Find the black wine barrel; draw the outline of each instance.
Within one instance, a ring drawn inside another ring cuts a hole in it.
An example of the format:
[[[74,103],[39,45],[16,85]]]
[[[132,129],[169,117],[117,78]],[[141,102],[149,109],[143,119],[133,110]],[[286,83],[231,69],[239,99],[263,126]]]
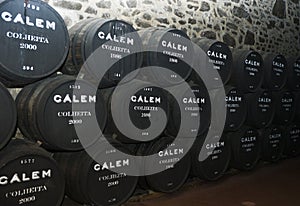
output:
[[[263,69],[263,61],[262,57],[258,52],[249,50],[240,50],[237,49],[233,50],[233,57],[232,74],[229,83],[232,85],[237,87],[244,92],[254,92],[258,90],[262,84],[264,72]]]
[[[38,0],[26,1],[10,1],[3,1],[0,5],[0,25],[1,29],[0,34],[0,44],[6,49],[0,56],[0,79],[7,86],[13,87],[25,85],[36,81],[46,77],[56,72],[64,63],[68,53],[69,43],[69,37],[67,29],[63,19],[55,10],[46,3]]]
[[[191,151],[191,155],[192,163],[191,172],[192,176],[196,176],[202,179],[212,181],[220,179],[224,174],[228,168],[231,158],[231,153],[230,142],[228,142],[226,135],[218,136],[220,135],[214,134],[208,137],[206,134],[196,140]],[[201,149],[204,155],[203,160],[199,161],[199,156]]]
[[[231,74],[232,60],[233,60],[232,53],[230,49],[225,43],[215,40],[213,40],[205,38],[195,38],[191,40],[204,51],[209,59],[209,63],[213,64],[213,67],[201,68],[200,69],[201,76],[202,76],[214,82],[213,88],[217,88],[222,86],[228,82],[230,78]],[[209,69],[212,68],[218,72],[219,76],[214,76],[212,72],[207,72],[207,69]],[[196,77],[198,76],[196,75],[192,75]],[[223,81],[220,81],[220,77],[221,79]],[[222,82],[224,84],[219,84]]]
[[[211,118],[211,106],[209,94],[206,88],[202,82],[198,82],[198,84],[190,84],[190,90],[194,95],[194,97],[189,95],[188,91],[183,91],[179,94],[180,98],[180,102],[178,102],[172,97],[169,98],[170,112],[169,119],[166,130],[166,134],[175,137],[177,136],[182,120],[180,112],[181,110],[188,115],[192,119],[189,121],[194,121],[193,118],[200,118],[200,125],[194,128],[189,128],[188,134],[185,136],[198,136],[204,133],[208,128],[210,124]],[[174,88],[174,90],[180,91],[181,89]]]
[[[63,73],[74,75],[78,74],[85,62],[86,63],[84,73],[94,80],[102,79],[101,83],[98,87],[103,88],[115,86],[128,74],[141,66],[142,62],[141,43],[141,39],[132,25],[124,21],[113,19],[108,19],[93,18],[85,20],[79,22],[70,28],[70,36],[71,42],[69,55],[65,67],[61,69]],[[101,71],[105,71],[108,70],[102,78]],[[109,64],[113,64],[111,68],[107,68]],[[99,65],[95,69],[93,64]]]
[[[288,156],[288,157],[292,157],[296,156],[300,154],[300,128],[299,124],[290,124],[283,129],[285,130],[284,135],[285,143],[284,154]]]
[[[262,159],[269,162],[276,162],[281,159],[283,154],[285,143],[284,135],[283,132],[284,132],[280,127],[276,126],[271,126],[269,127],[261,130],[262,144]]]
[[[300,92],[294,92],[295,98],[296,99],[295,106],[296,104],[295,114],[294,121],[298,123],[300,123],[300,107],[296,105],[300,105]]]
[[[144,80],[151,82],[155,82],[160,85],[167,86],[180,83],[187,79],[190,75],[192,70],[191,65],[193,60],[193,56],[194,52],[192,43],[190,39],[186,33],[180,30],[173,28],[147,28],[139,31],[142,40],[144,53],[143,66],[153,66],[165,68],[171,71],[170,73],[160,72],[161,73],[149,71],[142,72]]]
[[[247,116],[245,124],[258,128],[268,127],[272,122],[275,114],[275,105],[276,103],[273,98],[272,92],[265,90],[258,90],[257,92],[253,93],[245,94],[245,98],[247,103],[248,110],[247,112]]]
[[[151,86],[146,82],[137,80],[121,85],[125,90],[119,90],[117,91],[113,88],[106,90],[101,90],[105,98],[108,109],[108,122],[104,132],[107,137],[112,137],[124,143],[134,143],[151,141],[163,133],[166,127],[169,114],[169,105],[166,91],[159,87]],[[126,127],[126,131],[121,131],[112,115],[112,111],[119,111],[121,123],[126,122],[138,129],[139,131],[137,132]],[[150,129],[151,121],[156,122],[160,120],[160,116],[155,115],[165,115],[167,119],[164,125],[161,125],[161,129],[154,130]],[[124,115],[120,113],[130,113],[128,118]],[[130,90],[133,93],[126,95],[126,91]],[[117,106],[116,103],[121,103],[121,107]],[[113,93],[116,97],[113,101]],[[126,102],[128,103],[126,107]]]
[[[231,133],[228,134],[228,137],[231,143],[232,153],[232,158],[231,163],[232,167],[242,170],[252,170],[256,165],[260,157],[261,151],[261,141],[259,133],[256,129],[249,127],[244,126],[244,127],[239,130],[239,131]]]
[[[120,205],[126,201],[131,196],[135,189],[138,181],[138,177],[128,175],[124,172],[120,173],[113,172],[112,169],[115,168],[121,169],[131,167],[136,167],[131,159],[121,158],[115,155],[117,149],[125,150],[119,146],[115,150],[103,149],[99,149],[99,153],[97,154],[97,158],[101,158],[103,162],[97,162],[93,159],[84,151],[68,153],[56,153],[54,157],[65,174],[66,182],[66,195],[75,201],[82,204],[89,205]]]
[[[19,94],[16,100],[19,117],[18,120],[18,125],[22,133],[27,137],[41,142],[45,148],[53,150],[69,150],[71,151],[83,149],[75,129],[76,126],[83,128],[87,128],[90,121],[95,117],[98,122],[99,126],[103,131],[106,123],[107,113],[102,96],[97,91],[97,94],[93,94],[94,86],[91,85],[83,80],[79,80],[75,82],[75,77],[61,75],[56,77],[50,78],[25,87]],[[98,135],[88,130],[85,138],[92,143]],[[76,104],[76,108],[73,109],[72,104]],[[96,107],[96,109],[91,109],[92,107]]]
[[[226,95],[225,99],[226,103],[227,113],[225,125],[225,130],[228,131],[233,131],[237,130],[242,126],[245,121],[247,113],[247,105],[244,96],[241,91],[237,88],[231,87],[225,87]]]
[[[154,191],[166,193],[170,193],[175,191],[182,187],[186,181],[190,173],[191,161],[188,151],[184,151],[184,148],[180,145],[174,143],[173,141],[174,139],[170,137],[161,137],[160,139],[151,143],[141,144],[137,151],[137,155],[142,156],[155,155],[156,159],[152,161],[145,161],[145,165],[142,166],[142,170],[147,170],[158,165],[162,166],[164,169],[163,171],[152,175],[145,176],[141,176],[139,182],[139,186],[144,189],[150,189]]]
[[[16,105],[14,100],[8,90],[0,83],[0,125],[1,123],[0,132],[0,150],[8,143],[12,136],[14,136],[16,129],[17,118],[17,114]]]
[[[35,206],[39,205],[52,206],[60,206],[64,196],[65,183],[63,175],[52,157],[45,151],[37,145],[27,141],[19,139],[14,139],[9,143],[7,147],[0,152],[0,196],[1,204],[6,205],[22,205]]]
[[[279,90],[283,88],[285,86],[287,78],[287,72],[288,74],[287,67],[287,62],[286,58],[282,55],[269,53],[267,53],[263,55],[264,67],[264,80],[262,86],[263,88],[271,90]]]
[[[300,90],[300,57],[296,58],[292,58],[288,60],[288,72],[287,83],[287,87],[292,90]]]
[[[295,98],[294,94],[290,91],[280,91],[278,92],[274,92],[274,100],[276,101],[275,106],[276,104],[275,114],[274,118],[273,123],[279,125],[284,125],[288,124],[293,121],[293,119],[295,115],[296,107],[297,107],[295,103]]]
[[[243,124],[245,121],[247,113],[247,103],[245,100],[244,95],[240,89],[230,86],[226,86],[225,89],[225,101],[226,117],[224,129],[224,131],[235,131],[239,129]],[[215,102],[224,102],[224,101],[221,97],[221,91],[222,90],[218,89],[216,90],[212,90],[211,89],[210,94]],[[220,117],[219,118],[219,113],[217,110],[213,110],[211,115],[215,115],[215,117],[216,121],[219,121]],[[217,122],[217,125],[221,123]]]

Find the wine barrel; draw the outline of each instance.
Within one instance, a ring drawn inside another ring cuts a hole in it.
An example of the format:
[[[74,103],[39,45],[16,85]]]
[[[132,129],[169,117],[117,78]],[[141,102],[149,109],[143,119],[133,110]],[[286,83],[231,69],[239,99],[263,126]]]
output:
[[[235,131],[239,129],[242,126],[246,119],[247,111],[247,102],[245,101],[244,94],[237,88],[230,86],[225,86],[225,107],[223,108],[227,110],[226,117],[226,119],[224,129],[224,131]],[[224,100],[221,99],[221,95],[220,94],[221,90],[218,89],[216,90],[209,91],[213,99],[213,101],[220,102],[224,101]],[[218,114],[219,116],[218,111],[214,110],[215,111],[212,111],[215,116],[216,121],[220,120],[219,119]]]
[[[118,174],[110,170],[114,167],[119,169],[131,167],[135,167],[134,163],[129,159],[118,158],[115,154],[116,150],[102,149],[99,148],[99,152],[96,157],[105,160],[103,163],[99,163],[94,160],[84,151],[65,153],[55,153],[54,157],[65,174],[66,182],[66,195],[70,198],[79,203],[87,205],[120,205],[126,201],[131,196],[135,189],[138,181],[138,177],[128,175],[124,172]],[[116,149],[121,150],[125,150],[119,145]]]
[[[18,120],[18,125],[22,133],[27,137],[41,142],[45,148],[53,150],[67,150],[74,151],[83,149],[75,129],[75,126],[79,126],[83,128],[87,127],[90,120],[96,117],[98,121],[99,127],[103,130],[105,126],[107,116],[107,112],[102,97],[99,92],[96,94],[92,94],[92,90],[94,86],[83,80],[79,80],[75,82],[75,78],[70,76],[60,75],[59,76],[47,79],[25,87],[19,94],[16,100],[19,117]],[[87,135],[85,138],[92,143],[99,136],[93,132],[87,131]],[[94,104],[96,109],[93,111],[89,108]],[[76,109],[72,109],[72,104],[77,104]],[[80,110],[78,108],[80,104]]]
[[[273,98],[272,92],[265,90],[258,90],[257,92],[253,93],[245,94],[245,98],[247,103],[248,101],[247,108],[248,106],[247,116],[245,124],[258,128],[268,127],[272,122],[275,114],[275,103],[276,103]]]
[[[161,172],[151,175],[145,176],[141,176],[139,182],[139,186],[144,189],[148,189],[153,190],[158,192],[169,193],[173,192],[181,188],[186,181],[190,173],[191,161],[188,151],[184,151],[181,145],[178,145],[173,142],[174,139],[170,137],[162,137],[158,140],[154,141],[150,143],[141,144],[138,149],[137,154],[138,156],[153,155],[157,156],[153,162],[145,161],[145,165],[142,165],[142,170],[148,170],[157,165],[163,166],[165,170]],[[179,141],[184,141],[183,139]]]
[[[281,159],[283,154],[285,143],[283,132],[284,132],[280,127],[276,126],[271,126],[269,127],[261,130],[262,144],[262,159],[269,162],[276,162]]]
[[[173,28],[146,28],[148,29],[143,29],[138,32],[141,37],[142,41],[144,54],[143,61],[143,66],[153,66],[165,68],[171,71],[171,73],[166,73],[163,71],[159,73],[157,72],[148,71],[142,72],[144,80],[156,83],[163,86],[170,86],[176,84],[181,83],[185,80],[190,76],[192,70],[191,65],[193,60],[193,56],[194,52],[192,43],[190,39],[186,33],[180,30]]]
[[[284,154],[288,156],[288,157],[292,157],[296,156],[300,154],[300,128],[299,124],[291,124],[287,126],[286,125],[284,135],[285,143]]]
[[[300,90],[300,57],[296,58],[290,58],[288,61],[288,72],[287,83],[287,87],[292,90]]]
[[[294,119],[296,109],[295,98],[294,94],[290,91],[280,91],[278,92],[274,92],[274,100],[276,101],[275,106],[276,104],[275,114],[274,118],[273,123],[279,125],[284,125],[288,124],[293,121],[293,117]]]
[[[181,102],[177,102],[175,98],[169,97],[170,112],[169,119],[166,130],[166,134],[170,136],[176,137],[178,133],[182,120],[180,112],[181,110],[188,115],[191,119],[196,118],[200,118],[200,124],[195,128],[190,128],[185,136],[199,136],[205,132],[208,128],[210,124],[211,118],[211,106],[209,94],[205,86],[202,81],[196,84],[190,83],[190,90],[194,95],[194,97],[188,95],[187,91],[179,94],[181,98],[180,97]],[[178,87],[178,90],[175,88],[173,90],[181,91]]]
[[[230,84],[237,87],[241,90],[246,93],[249,92],[254,92],[258,90],[262,84],[264,72],[263,71],[263,61],[262,57],[258,52],[249,50],[244,50],[237,49],[233,50],[233,57],[232,74],[229,83]]]
[[[167,123],[166,121],[164,125],[161,125],[161,128],[154,131],[155,130],[150,129],[151,121],[156,122],[160,120],[160,115],[165,114],[168,120],[169,112],[169,105],[166,91],[160,87],[152,86],[147,82],[137,80],[122,85],[125,91],[118,90],[117,92],[114,87],[106,90],[101,91],[106,101],[106,104],[108,108],[108,116],[107,125],[104,132],[105,136],[114,138],[121,142],[126,143],[134,143],[151,141],[163,133],[166,127]],[[116,110],[127,113],[129,112],[129,119],[126,118],[125,115],[120,115],[119,119],[122,118],[121,122],[129,122],[135,127],[140,130],[137,132],[126,127],[126,133],[118,129],[121,128],[117,126],[115,120],[112,115],[112,112]],[[115,102],[113,102],[112,97],[113,94],[115,94]],[[132,91],[132,93],[127,95],[126,90]],[[121,102],[121,108],[115,104]],[[130,108],[126,107],[126,102],[129,102],[129,107]]]
[[[231,74],[231,69],[233,57],[232,58],[232,53],[230,49],[225,43],[215,40],[213,40],[205,38],[195,38],[191,40],[204,51],[209,59],[208,62],[214,65],[212,66],[214,67],[204,68],[200,68],[201,77],[202,76],[209,80],[214,82],[212,88],[217,88],[221,87],[225,84],[227,84],[230,78]],[[207,72],[207,69],[209,69],[212,68],[218,72],[219,76],[214,76],[212,72]],[[197,78],[197,75],[192,75],[196,78]],[[222,81],[222,84],[221,84],[220,77]]]
[[[0,25],[1,29],[0,34],[0,44],[6,49],[0,56],[0,79],[6,86],[13,87],[22,86],[42,79],[56,72],[64,63],[68,53],[69,43],[69,37],[67,29],[63,19],[55,10],[46,3],[38,0],[26,1],[16,1],[8,0],[0,3]]]
[[[296,107],[295,112],[295,116],[294,121],[298,123],[300,123],[300,107],[296,105],[300,105],[300,92],[294,92],[295,98],[296,99],[295,103]]]
[[[0,196],[1,204],[6,205],[22,205],[35,206],[39,205],[52,206],[60,206],[64,196],[65,183],[63,175],[51,155],[35,144],[21,139],[14,139],[9,143],[7,147],[0,152]]]
[[[16,105],[14,100],[7,89],[0,83],[0,125],[1,123],[0,132],[0,150],[8,143],[12,136],[14,136],[16,129],[17,118],[17,114]]]
[[[263,88],[271,90],[278,90],[282,89],[285,85],[286,83],[288,70],[287,69],[287,62],[286,58],[282,55],[278,54],[267,53],[263,55],[264,67],[264,80],[262,86]]]
[[[233,167],[240,170],[252,170],[256,165],[260,157],[261,149],[261,142],[259,132],[255,129],[250,127],[244,126],[239,130],[239,131],[227,134],[229,135],[228,137],[231,143],[232,153],[232,158],[231,163],[232,167]]]
[[[205,134],[196,140],[191,151],[191,155],[192,163],[191,172],[192,176],[196,176],[202,179],[213,181],[220,179],[224,174],[228,168],[231,158],[231,153],[230,142],[228,142],[226,134],[221,136],[213,133],[210,137]],[[201,161],[199,159],[200,150],[204,150],[205,160]]]
[[[75,75],[79,73],[85,63],[86,63],[84,73],[92,79],[97,82],[101,75],[101,71],[106,71],[109,64],[113,64],[109,70],[105,73],[99,86],[101,88],[116,86],[120,81],[124,77],[128,74],[141,66],[142,62],[141,43],[141,39],[132,25],[124,21],[113,19],[90,18],[79,22],[70,28],[70,40],[71,38],[70,50],[66,64],[64,68],[62,68],[62,72],[66,74]],[[97,68],[92,67],[93,63],[98,64]]]

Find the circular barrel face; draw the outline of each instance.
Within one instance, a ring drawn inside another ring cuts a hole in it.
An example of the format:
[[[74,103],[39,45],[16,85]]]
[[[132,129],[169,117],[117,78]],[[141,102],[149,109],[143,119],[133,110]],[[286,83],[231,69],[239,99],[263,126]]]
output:
[[[213,68],[217,70],[221,78],[223,83],[225,84],[227,83],[229,79],[231,74],[232,54],[229,48],[225,43],[221,42],[214,42],[209,48],[206,53],[210,60],[209,62],[214,64],[214,66]]]
[[[160,67],[165,68],[172,71],[171,73],[162,72],[158,74],[157,72],[146,74],[145,75],[147,79],[150,79],[162,85],[170,86],[171,85],[180,83],[186,79],[190,76],[192,70],[191,65],[193,59],[194,53],[193,46],[189,38],[186,33],[180,30],[174,29],[169,29],[160,28],[148,30],[146,29],[141,31],[141,36],[145,49],[144,61],[145,65],[143,66],[156,66]]]
[[[190,89],[194,96],[190,96],[188,92],[181,94],[180,102],[177,102],[175,98],[170,97],[170,102],[169,100],[170,108],[170,115],[166,133],[174,137],[177,135],[181,124],[181,116],[180,111],[182,111],[188,115],[191,119],[196,118],[200,118],[200,125],[197,125],[197,127],[189,128],[185,137],[198,136],[202,134],[206,131],[210,124],[211,116],[211,107],[210,100],[208,92],[203,83],[201,84],[195,84],[191,85]]]
[[[259,160],[261,147],[260,142],[260,137],[258,131],[252,128],[246,127],[237,132],[231,133],[230,133],[228,138],[230,139],[232,147],[232,166],[235,168],[242,170],[250,170],[254,168]]]
[[[230,78],[231,74],[232,59],[232,53],[230,49],[225,43],[213,40],[207,39],[201,39],[195,43],[202,49],[206,52],[207,56],[209,59],[209,63],[213,64],[213,67],[201,68],[201,72],[203,76],[207,76],[205,77],[210,80],[215,81],[214,86],[214,87],[218,87],[223,86],[218,83],[221,77],[223,84],[226,84]],[[204,71],[209,68],[213,68],[218,72],[219,76],[215,76],[210,72],[206,72]]]
[[[118,148],[111,150],[108,149],[102,150],[97,154],[97,159],[99,158],[103,160],[102,162],[97,162],[90,158],[90,156],[84,152],[78,152],[71,154],[56,154],[55,157],[64,170],[67,180],[67,188],[66,192],[70,198],[81,203],[97,205],[120,205],[126,201],[133,193],[137,185],[138,177],[128,176],[126,172],[116,173],[110,170],[114,169],[118,169],[122,170],[123,168],[127,169],[130,167],[136,167],[136,165],[129,159],[119,157],[115,154]],[[72,161],[80,163],[80,165],[72,163]]]
[[[158,106],[166,111],[168,110],[168,105],[165,92],[162,88],[156,87],[146,87],[130,97],[130,102],[129,106],[130,116],[131,120],[135,126],[136,126],[140,129],[145,129],[149,127],[151,123],[149,119],[151,116],[151,112],[158,112]]]
[[[296,108],[295,101],[295,97],[293,93],[289,91],[282,91],[274,93],[274,98],[276,102],[276,107],[274,119],[273,123],[280,125],[285,125],[289,123],[293,120],[295,113]]]
[[[12,97],[6,88],[1,84],[0,85],[0,125],[1,123],[0,132],[1,136],[0,137],[0,149],[2,149],[7,143],[13,135],[15,131],[16,127],[17,118],[16,105]]]
[[[265,63],[264,70],[265,71],[264,78],[263,87],[267,89],[274,90],[278,90],[282,89],[285,85],[287,77],[287,62],[284,56],[282,55],[266,54],[268,55],[264,55],[264,65]]]
[[[54,160],[50,156],[46,156],[36,152],[36,148],[23,146],[18,148],[12,146],[10,151],[6,150],[7,154],[1,153],[2,163],[4,158],[9,157],[9,160],[4,160],[5,164],[1,164],[0,173],[0,199],[3,205],[26,205],[35,206],[39,205],[54,206],[60,206],[63,199],[64,193],[64,179]],[[10,147],[8,144],[8,150]]]
[[[201,178],[212,181],[221,178],[224,174],[228,167],[230,162],[231,154],[230,143],[226,139],[225,135],[221,137],[217,135],[213,135],[209,137],[204,135],[200,141],[196,141],[193,146],[191,155],[192,157],[192,174]],[[205,160],[203,161],[199,161],[199,156],[201,149],[204,150]]]
[[[91,91],[93,90],[93,86],[83,81],[79,81],[69,80],[55,86],[52,91],[45,91],[40,95],[40,101],[44,103],[38,108],[37,113],[40,114],[37,119],[38,124],[43,137],[50,145],[55,145],[59,148],[63,148],[73,150],[80,149],[82,146],[79,140],[75,129],[75,125],[79,125],[81,127],[87,126],[86,124],[93,118],[97,117],[100,128],[104,128],[106,117],[105,107],[102,99],[100,95],[94,94]],[[99,134],[88,134],[87,138],[91,138],[91,143]],[[95,111],[91,111],[91,104],[94,104],[100,113],[96,114]],[[72,104],[79,104],[77,111],[72,108]],[[76,92],[72,91],[76,90]]]
[[[190,157],[180,144],[176,144],[172,142],[172,138],[163,137],[149,146],[146,146],[145,150],[139,152],[144,155],[149,155],[153,154],[157,157],[150,161],[146,161],[145,165],[143,169],[147,171],[147,170],[151,170],[152,167],[160,167],[164,169],[162,172],[147,176],[142,177],[147,185],[147,187],[155,191],[168,193],[173,192],[177,190],[185,183],[190,171],[191,163]]]
[[[255,92],[261,85],[263,78],[263,60],[260,54],[254,51],[241,50],[240,52],[239,50],[234,53],[233,58],[234,56],[234,61],[231,82],[236,86],[242,90],[246,92]]]
[[[275,102],[273,98],[273,96],[271,92],[264,90],[266,91],[258,91],[255,93],[246,94],[245,96],[247,104],[248,109],[246,121],[246,124],[257,128],[261,128],[269,126],[271,124],[274,117],[275,111]]]
[[[73,26],[72,33],[72,45],[67,65],[63,70],[64,73],[71,74],[75,74],[79,72],[84,63],[86,63],[86,70],[84,72],[96,79],[100,78],[103,71],[107,71],[104,76],[99,87],[103,88],[117,85],[123,77],[141,66],[142,62],[141,45],[141,40],[137,32],[129,23],[119,20],[108,20],[95,18],[84,22],[80,22],[76,25]]]
[[[83,149],[75,129],[75,125],[82,128],[87,127],[92,120],[98,121],[99,127],[103,129],[106,122],[107,115],[104,101],[99,93],[93,94],[94,87],[88,83],[82,80],[75,81],[74,77],[59,76],[55,78],[46,80],[48,84],[42,83],[35,88],[34,89],[33,94],[29,98],[27,105],[29,113],[27,117],[24,121],[29,121],[35,138],[43,143],[48,149],[63,150],[76,150]],[[96,134],[87,130],[85,138],[91,143],[97,139],[99,134]],[[26,124],[19,124],[20,128],[26,126]],[[96,110],[92,110],[93,106]],[[25,111],[18,111],[21,113]]]
[[[284,154],[288,156],[295,156],[300,154],[300,129],[299,125],[293,124],[286,127],[285,130],[284,137],[285,135],[285,145]]]
[[[289,65],[289,69],[287,83],[288,87],[293,90],[300,90],[300,56],[299,58],[295,60],[296,59],[290,60]]]
[[[8,0],[10,1],[3,1],[0,5],[0,25],[1,29],[0,34],[0,44],[5,45],[6,51],[0,55],[0,73],[3,79],[5,79],[9,86],[18,86],[33,82],[50,75],[59,69],[64,62],[68,53],[69,43],[69,37],[67,29],[63,20],[59,14],[52,8],[48,4],[41,1],[33,0],[29,2]]]
[[[272,126],[274,127],[267,128],[262,130],[262,158],[267,161],[272,162],[277,162],[282,156],[284,148],[284,139],[283,130],[276,126]]]
[[[105,131],[105,134],[111,135],[112,134],[116,134],[119,141],[126,143],[133,143],[149,141],[161,135],[166,127],[167,122],[166,122],[158,128],[154,130],[151,127],[152,122],[156,122],[160,120],[161,116],[165,115],[167,119],[169,115],[169,106],[165,89],[153,86],[146,86],[141,89],[137,88],[136,92],[133,92],[126,97],[122,91],[116,91],[114,100],[112,99],[112,95],[110,95],[109,105],[108,106],[110,110],[109,117],[109,122]],[[119,117],[122,118],[121,124],[124,122],[130,122],[129,124],[133,126],[139,130],[135,131],[128,129],[125,131],[120,130],[116,122],[112,115],[112,110],[120,110],[120,112],[129,113],[129,118],[128,120],[124,114]],[[116,106],[116,105],[113,101],[117,102],[121,102],[122,106],[121,108]],[[129,85],[125,84],[123,85],[127,87],[134,90],[135,89]],[[129,102],[129,107],[126,107],[126,101]]]
[[[130,159],[114,159],[114,161],[109,161],[105,162],[101,165],[95,162],[90,166],[89,171],[87,175],[87,189],[88,195],[94,204],[105,205],[119,205],[127,200],[131,195],[135,189],[137,183],[138,177],[129,176],[125,173],[116,173],[109,170],[110,169],[125,167],[132,167]],[[100,155],[110,155],[112,151],[107,151]],[[99,191],[101,192],[99,196]],[[105,159],[105,157],[102,158]]]
[[[235,131],[239,129],[243,124],[246,118],[247,111],[247,107],[246,102],[244,96],[241,91],[236,88],[229,88],[227,89],[226,90],[226,95],[225,99],[226,105],[227,110],[226,119],[224,130],[231,131]]]

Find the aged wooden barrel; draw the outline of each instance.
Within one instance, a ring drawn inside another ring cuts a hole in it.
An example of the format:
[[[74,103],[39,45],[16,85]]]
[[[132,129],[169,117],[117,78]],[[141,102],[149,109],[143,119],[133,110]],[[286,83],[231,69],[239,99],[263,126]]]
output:
[[[295,97],[296,99],[296,103],[294,104],[296,104],[296,108],[294,121],[298,123],[300,123],[300,107],[298,106],[297,105],[300,105],[300,92],[294,92]]]
[[[296,156],[300,154],[300,128],[299,124],[290,124],[284,128],[284,133],[285,145],[284,154],[290,157]]]
[[[279,125],[286,125],[292,122],[294,118],[297,105],[296,106],[296,101],[294,93],[290,91],[286,90],[282,90],[282,91],[275,92],[273,93],[275,102],[275,114],[274,118],[273,123]]]
[[[115,86],[128,74],[139,68],[142,64],[141,39],[131,24],[121,20],[111,19],[91,18],[79,22],[70,28],[70,40],[71,38],[70,50],[66,64],[62,70],[63,73],[74,75],[78,74],[84,64],[84,75],[96,82],[100,80],[101,75],[101,71],[107,71],[102,78],[99,87],[103,88]],[[113,64],[110,69],[108,67],[108,63]],[[91,66],[97,63],[97,67]]]
[[[224,131],[235,131],[239,129],[244,123],[246,119],[247,113],[247,103],[245,100],[244,94],[242,91],[235,87],[229,86],[225,86],[225,102],[224,109],[226,109],[226,118],[224,127]],[[213,101],[218,102],[224,102],[224,101],[221,97],[221,91],[220,89],[216,89],[216,90],[209,91],[213,99]],[[215,120],[216,120],[219,125],[219,121],[220,117],[219,116],[219,112],[215,110],[213,110],[211,115],[215,115]]]
[[[287,83],[287,87],[292,90],[300,90],[300,57],[296,58],[292,58],[288,59],[288,72]]]
[[[177,102],[177,100],[170,96],[169,98],[170,112],[169,119],[166,130],[166,134],[176,137],[183,120],[182,121],[180,110],[181,110],[190,117],[190,121],[194,121],[193,118],[200,118],[200,124],[195,127],[190,126],[187,136],[198,136],[204,133],[208,128],[210,124],[211,120],[211,104],[209,94],[202,81],[197,83],[190,83],[190,92],[194,93],[194,97],[189,95],[188,91],[181,91],[180,84],[178,89],[174,88],[175,90],[180,91],[179,98],[180,96],[180,102]]]
[[[191,40],[198,46],[206,53],[208,58],[208,62],[213,65],[213,67],[201,68],[200,69],[201,78],[203,78],[204,77],[213,82],[212,88],[218,88],[224,85],[225,84],[227,84],[231,76],[232,70],[232,63],[233,59],[231,50],[230,49],[225,43],[215,40],[213,40],[205,38],[195,38]],[[219,77],[215,75],[211,72],[208,72],[207,69],[211,69],[211,68],[217,71],[219,75]],[[194,74],[193,76],[196,80],[198,75]]]
[[[231,150],[230,143],[227,139],[226,135],[219,136],[219,135],[213,133],[210,137],[205,134],[196,140],[191,151],[191,155],[192,163],[191,172],[192,176],[196,176],[202,179],[212,181],[220,179],[224,174],[228,168],[231,158]],[[201,149],[204,150],[205,157],[206,159],[202,161],[199,160],[199,156]]]
[[[117,145],[113,151],[107,148],[100,148],[97,154],[97,158],[101,158],[103,162],[97,162],[88,155],[85,151],[66,153],[55,153],[54,157],[65,174],[66,180],[66,195],[78,203],[89,205],[120,205],[126,201],[131,196],[135,189],[138,181],[138,177],[128,175],[124,172],[117,173],[112,171],[113,167],[119,169],[137,166],[130,160],[132,159],[120,158],[119,159],[115,156],[116,150],[124,150],[123,146]]]
[[[180,83],[184,80],[188,79],[191,73],[192,69],[191,65],[194,57],[194,51],[192,43],[190,39],[186,33],[180,30],[173,28],[161,28],[149,28],[140,30],[139,33],[141,37],[143,45],[144,54],[143,61],[143,66],[152,66],[161,67],[167,69],[171,71],[170,73],[160,72],[161,73],[148,71],[142,72],[144,80],[157,83],[163,86],[169,86]]]
[[[285,143],[284,130],[278,126],[271,126],[269,127],[261,130],[262,146],[262,159],[269,162],[276,162],[281,159],[283,154]]]
[[[18,1],[8,0],[0,3],[0,25],[1,29],[0,34],[0,44],[6,49],[0,56],[0,79],[5,85],[11,87],[22,86],[42,79],[56,72],[64,63],[68,53],[69,43],[69,37],[67,29],[63,19],[55,10],[46,3],[38,0],[26,1]]]
[[[228,135],[229,140],[231,141],[232,155],[232,159],[231,163],[232,167],[242,170],[252,170],[256,165],[261,155],[261,138],[259,132],[255,129],[250,127],[244,126],[243,128],[236,132],[230,133]]]
[[[27,137],[41,142],[44,147],[54,150],[71,150],[71,151],[83,149],[75,129],[75,126],[79,126],[83,128],[88,128],[88,122],[93,118],[97,118],[99,126],[103,131],[106,123],[107,113],[103,98],[102,97],[99,92],[93,95],[94,86],[85,81],[81,80],[75,82],[75,78],[70,76],[60,75],[56,77],[46,79],[24,88],[19,94],[16,100],[19,117],[18,120],[18,125],[22,133]],[[92,142],[97,138],[98,134],[90,134],[96,132],[91,132],[87,131],[87,139]],[[75,110],[72,108],[72,104],[80,105],[80,108]],[[89,107],[95,105],[96,109],[94,111]]]
[[[169,116],[169,104],[166,91],[162,88],[156,86],[152,86],[147,82],[137,80],[122,85],[123,89],[132,91],[132,93],[127,95],[124,91],[120,90],[116,91],[116,88],[112,88],[101,91],[105,99],[108,110],[108,122],[104,132],[107,137],[112,137],[124,143],[134,143],[150,141],[160,136],[164,131],[167,125],[167,121]],[[127,133],[125,133],[119,129],[113,116],[112,112],[118,110],[120,115],[122,125],[123,122],[129,123],[139,130],[137,131],[125,128]],[[161,129],[153,130],[151,126],[151,121],[156,122],[160,120],[161,115],[165,115],[167,119],[163,125],[159,126]],[[115,102],[112,101],[113,94],[115,94]],[[128,119],[122,112],[129,114]],[[121,107],[117,106],[117,103],[121,103]],[[128,107],[126,106],[126,102],[128,103]]]
[[[181,188],[186,181],[190,173],[191,161],[188,151],[184,151],[181,145],[179,145],[173,142],[174,139],[170,137],[161,137],[161,138],[153,142],[140,145],[137,151],[137,155],[141,156],[150,155],[155,155],[156,159],[152,162],[146,161],[145,165],[142,165],[141,169],[146,170],[150,169],[157,164],[162,165],[165,170],[161,172],[152,175],[144,176],[140,177],[139,186],[144,189],[148,189],[160,192],[169,193],[173,192]]]
[[[288,72],[287,65],[287,61],[285,57],[283,55],[270,53],[265,53],[264,55],[263,53],[264,67],[264,80],[262,86],[263,88],[271,90],[279,90],[283,88],[285,86],[287,78]]]
[[[232,73],[231,78],[229,82],[232,85],[237,87],[246,93],[249,92],[254,92],[258,90],[262,84],[264,72],[263,68],[264,68],[262,56],[257,52],[256,51],[246,50],[235,49],[234,51],[233,49],[233,56]]]
[[[7,147],[0,152],[0,200],[3,205],[21,205],[36,206],[40,205],[51,206],[60,206],[64,197],[65,182],[64,177],[56,162],[49,153],[31,142],[20,139],[14,139],[9,143]]]
[[[258,92],[245,94],[245,98],[247,103],[248,101],[247,108],[247,116],[245,124],[258,128],[268,127],[272,122],[275,114],[275,105],[276,103],[273,97],[273,96],[272,92],[265,90],[259,90],[257,91]]]
[[[16,104],[13,98],[7,89],[0,82],[0,125],[1,123],[0,132],[0,150],[8,143],[12,136],[14,136],[16,130],[17,116]]]

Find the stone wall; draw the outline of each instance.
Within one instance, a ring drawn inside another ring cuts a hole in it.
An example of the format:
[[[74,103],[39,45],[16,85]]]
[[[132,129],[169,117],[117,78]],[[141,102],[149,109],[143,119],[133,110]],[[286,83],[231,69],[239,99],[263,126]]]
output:
[[[300,55],[300,0],[45,0],[59,12],[63,17],[68,27],[83,19],[90,17],[114,18],[126,20],[131,23],[138,29],[152,26],[175,27],[186,31],[192,37],[199,36],[217,39],[225,42],[232,47],[243,48],[252,48],[261,51],[267,51],[278,52],[287,55]]]

